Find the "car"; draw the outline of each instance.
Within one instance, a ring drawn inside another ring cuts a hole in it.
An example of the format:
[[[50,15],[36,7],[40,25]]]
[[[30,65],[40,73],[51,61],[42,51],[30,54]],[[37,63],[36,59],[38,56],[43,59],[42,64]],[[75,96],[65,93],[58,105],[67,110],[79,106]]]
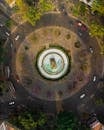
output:
[[[78,23],[76,23],[78,28],[80,28],[80,30],[84,32],[85,31],[87,31],[87,28],[85,24],[84,24],[80,21],[75,21]]]
[[[9,102],[9,105],[14,105],[15,103],[16,102],[13,101]]]
[[[94,51],[92,47],[89,48],[90,52],[91,53],[95,52]]]
[[[78,34],[81,38],[82,35],[82,32],[79,31]]]
[[[79,22],[76,24],[80,27],[83,25],[81,24],[83,23]]]
[[[16,42],[18,40],[20,36],[18,34],[15,38]]]
[[[5,75],[8,79],[10,76],[10,68],[11,67],[7,66],[5,68]]]
[[[10,47],[13,48],[13,43],[10,43]]]
[[[10,33],[6,32],[4,33],[8,36],[10,36]]]
[[[80,94],[80,99],[84,98],[85,97],[85,93],[84,92],[81,96]]]
[[[95,82],[97,77],[94,75],[93,78],[93,82]]]

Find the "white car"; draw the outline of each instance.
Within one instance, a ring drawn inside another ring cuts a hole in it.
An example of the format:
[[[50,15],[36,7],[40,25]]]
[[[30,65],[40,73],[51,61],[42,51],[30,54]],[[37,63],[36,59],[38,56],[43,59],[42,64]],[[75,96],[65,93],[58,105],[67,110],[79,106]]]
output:
[[[80,26],[81,28],[82,24],[81,22],[80,22],[78,22],[78,26]]]
[[[88,48],[90,49],[90,53],[93,53],[94,51],[92,47]]]
[[[80,99],[84,98],[85,96],[84,92],[81,96],[80,94]]]
[[[10,75],[10,70],[9,66],[6,66],[5,69],[5,74],[8,79]]]
[[[10,43],[10,47],[13,48],[13,43]]]
[[[4,33],[8,36],[9,36],[11,35],[7,32]]]
[[[18,40],[20,36],[18,34],[15,38],[16,42]]]
[[[95,76],[93,76],[93,82],[95,82],[97,77]]]
[[[13,101],[8,103],[10,104],[8,105],[14,105],[16,103]]]

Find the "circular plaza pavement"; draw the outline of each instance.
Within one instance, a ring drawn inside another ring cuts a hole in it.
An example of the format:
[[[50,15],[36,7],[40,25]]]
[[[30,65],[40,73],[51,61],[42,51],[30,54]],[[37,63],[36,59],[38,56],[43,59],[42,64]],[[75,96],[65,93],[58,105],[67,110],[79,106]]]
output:
[[[74,33],[68,29],[64,28],[65,27],[54,26],[50,26],[34,30],[33,32],[28,35],[19,47],[17,52],[16,59],[16,72],[19,76],[20,82],[32,96],[36,97],[43,100],[49,100],[53,101],[55,100],[66,99],[78,92],[83,87],[89,82],[89,78],[91,73],[91,54],[86,50],[86,46],[80,38]],[[77,43],[80,46],[76,46]],[[70,56],[71,58],[71,64],[70,61]]]

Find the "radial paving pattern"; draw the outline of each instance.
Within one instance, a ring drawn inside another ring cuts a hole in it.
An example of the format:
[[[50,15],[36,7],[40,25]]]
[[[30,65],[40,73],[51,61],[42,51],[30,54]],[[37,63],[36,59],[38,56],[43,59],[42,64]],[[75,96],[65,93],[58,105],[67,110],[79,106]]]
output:
[[[18,52],[17,50],[16,66],[16,70],[18,75],[20,79],[21,84],[35,97],[46,100],[55,100],[64,99],[68,98],[76,93],[83,87],[87,84],[89,80],[89,76],[91,73],[91,56],[87,50],[86,49],[86,45],[78,38],[76,34],[69,30],[65,28],[56,26],[52,26],[50,27],[46,27],[34,30],[22,43],[19,47]],[[80,44],[80,46],[76,48],[76,43]],[[56,99],[58,94],[60,98]],[[38,66],[38,70],[36,64],[36,62]],[[71,71],[68,73],[66,72]]]

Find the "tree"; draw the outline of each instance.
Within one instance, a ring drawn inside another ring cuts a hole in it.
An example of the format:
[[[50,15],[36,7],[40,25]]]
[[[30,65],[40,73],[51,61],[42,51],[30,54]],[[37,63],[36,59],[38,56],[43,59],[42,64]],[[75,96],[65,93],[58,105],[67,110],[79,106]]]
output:
[[[27,0],[23,1],[24,0],[20,0],[16,1],[16,6],[18,6],[19,10],[19,14],[20,12],[23,18],[24,19],[33,25],[35,25],[37,21],[38,20],[39,20],[42,15],[46,12],[52,10],[54,7],[51,1],[49,0],[38,0],[40,1],[33,0],[29,0],[31,1]],[[36,3],[38,4],[35,4]]]
[[[90,29],[91,35],[94,36],[103,37],[104,35],[104,26],[99,24],[95,22],[93,22],[92,24],[91,22]]]
[[[33,7],[29,7],[28,10],[24,15],[24,19],[28,19],[26,20],[33,25],[36,24],[36,21],[39,20],[42,14],[42,13],[38,11],[38,9]]]
[[[92,10],[93,12],[96,11],[101,15],[104,15],[104,0],[94,0],[92,4]]]
[[[39,0],[39,4],[38,7],[41,12],[44,13],[48,11],[51,11],[54,7],[54,6],[50,0]]]
[[[10,115],[9,122],[21,129],[26,130],[33,130],[39,127],[44,127],[42,126],[46,123],[47,119],[45,114],[41,112],[37,112],[27,109],[26,110],[22,111],[24,110],[20,111],[18,111],[18,110],[14,112],[14,115],[13,112],[11,117]]]
[[[84,130],[87,130],[87,128],[83,126],[82,127],[80,123],[79,125],[78,117],[77,119],[76,115],[73,114],[75,113],[69,112],[63,112],[58,115],[57,116],[57,121],[56,119],[57,124],[56,122],[57,127],[56,130],[83,130],[84,127]]]
[[[9,89],[7,87],[5,82],[4,81],[0,81],[0,95],[1,97],[4,93],[9,91]]]

